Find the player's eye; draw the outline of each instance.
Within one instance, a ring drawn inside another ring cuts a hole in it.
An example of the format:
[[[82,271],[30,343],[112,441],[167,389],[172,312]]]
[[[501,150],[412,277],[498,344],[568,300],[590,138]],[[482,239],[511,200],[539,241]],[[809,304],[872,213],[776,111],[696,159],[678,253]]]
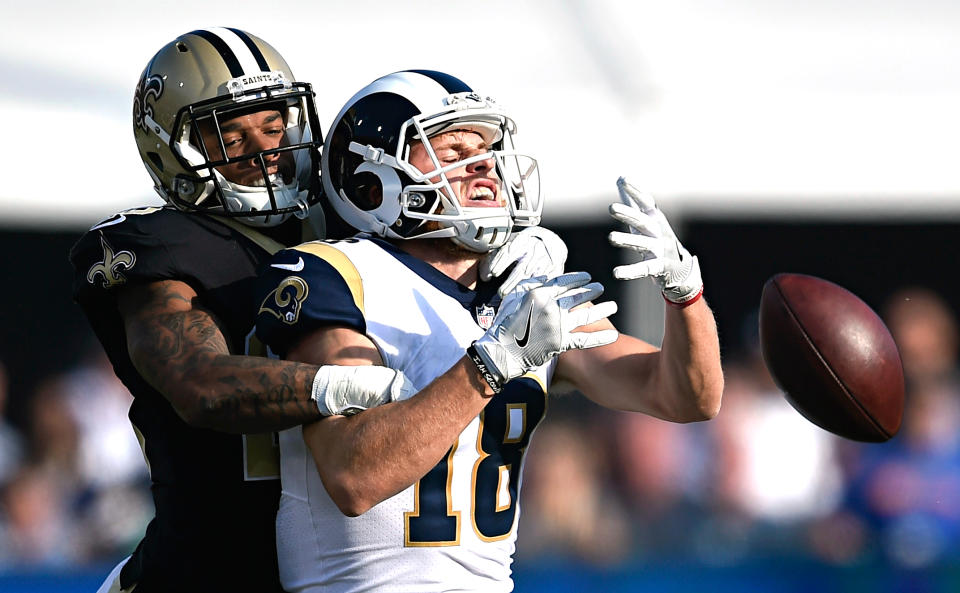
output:
[[[460,160],[460,155],[456,151],[450,150],[444,150],[437,153],[437,157],[440,162],[446,165],[454,163]]]

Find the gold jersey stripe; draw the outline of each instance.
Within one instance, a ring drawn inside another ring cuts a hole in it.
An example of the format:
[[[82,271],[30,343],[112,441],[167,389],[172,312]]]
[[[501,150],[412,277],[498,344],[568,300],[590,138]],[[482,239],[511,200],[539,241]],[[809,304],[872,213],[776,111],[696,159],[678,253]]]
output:
[[[351,260],[342,252],[328,244],[317,242],[309,242],[297,246],[292,249],[319,257],[335,268],[345,281],[351,293],[355,304],[361,313],[365,315],[362,280],[357,269]]]

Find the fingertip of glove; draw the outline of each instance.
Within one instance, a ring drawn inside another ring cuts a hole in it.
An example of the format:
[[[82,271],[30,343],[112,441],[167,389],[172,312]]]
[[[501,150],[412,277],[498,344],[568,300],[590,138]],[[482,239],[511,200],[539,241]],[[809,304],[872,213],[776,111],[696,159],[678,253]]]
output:
[[[570,285],[582,286],[590,282],[592,277],[587,271],[579,271],[575,272],[570,272],[557,277],[564,280],[559,283],[566,286]]]
[[[615,314],[618,310],[618,306],[617,302],[613,300],[610,300],[599,303],[593,306],[605,317]]]
[[[591,282],[581,288],[586,292],[593,293],[595,297],[602,295],[605,289],[602,283],[598,282]]]
[[[637,248],[637,242],[641,240],[637,238],[643,236],[639,233],[631,233],[619,231],[611,231],[608,235],[608,240],[612,246],[620,248]]]
[[[604,345],[614,343],[619,337],[619,331],[615,329],[611,329],[607,330],[600,330],[603,335],[601,339]]]

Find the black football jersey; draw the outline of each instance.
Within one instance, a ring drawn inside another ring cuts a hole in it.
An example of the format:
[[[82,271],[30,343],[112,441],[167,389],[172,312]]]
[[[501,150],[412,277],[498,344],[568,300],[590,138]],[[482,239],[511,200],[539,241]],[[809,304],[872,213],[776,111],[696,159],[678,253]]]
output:
[[[274,435],[238,435],[191,427],[179,417],[169,402],[140,376],[129,358],[124,327],[117,308],[116,293],[125,286],[163,280],[180,280],[192,286],[203,305],[219,319],[232,354],[252,353],[250,339],[255,319],[254,286],[257,273],[281,244],[243,230],[243,226],[198,214],[188,214],[169,207],[128,210],[91,228],[74,246],[69,256],[74,269],[74,298],[82,307],[118,375],[135,398],[128,414],[143,448],[150,472],[156,515],[120,577],[124,588],[135,582],[139,593],[155,591],[279,591],[274,526],[279,494],[278,452]],[[300,221],[292,220],[285,227],[291,245],[300,241]]]

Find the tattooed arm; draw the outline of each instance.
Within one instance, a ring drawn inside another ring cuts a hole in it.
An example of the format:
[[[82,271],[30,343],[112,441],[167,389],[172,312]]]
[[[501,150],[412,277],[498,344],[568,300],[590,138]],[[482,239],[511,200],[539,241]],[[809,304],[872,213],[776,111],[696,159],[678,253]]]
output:
[[[124,320],[130,357],[139,372],[151,385],[168,399],[178,414],[190,425],[232,432],[264,432],[284,429],[321,418],[317,406],[311,399],[311,388],[319,366],[252,356],[231,355],[224,337],[213,314],[201,306],[194,290],[186,283],[168,280],[124,288],[119,295],[119,309]]]

